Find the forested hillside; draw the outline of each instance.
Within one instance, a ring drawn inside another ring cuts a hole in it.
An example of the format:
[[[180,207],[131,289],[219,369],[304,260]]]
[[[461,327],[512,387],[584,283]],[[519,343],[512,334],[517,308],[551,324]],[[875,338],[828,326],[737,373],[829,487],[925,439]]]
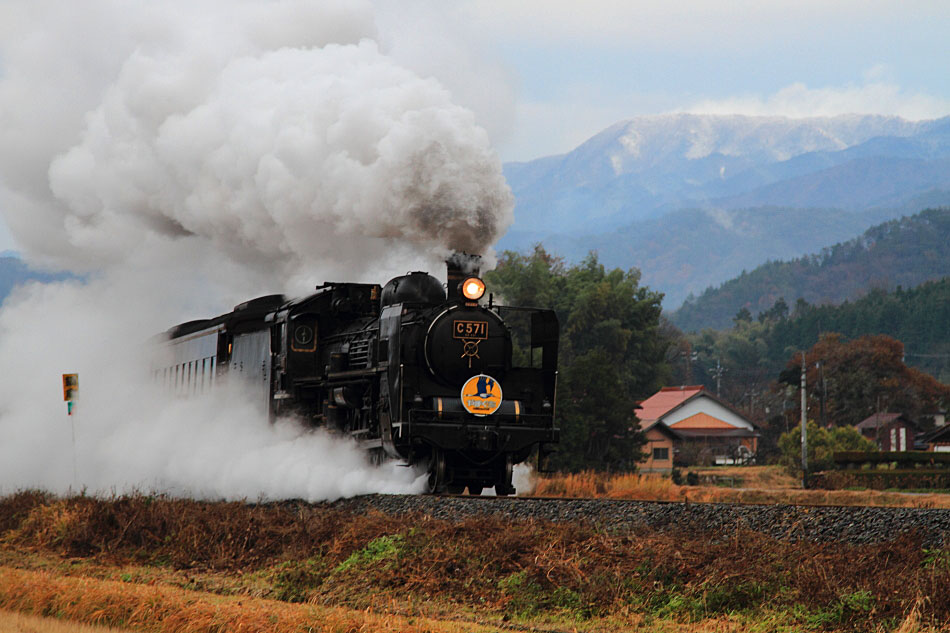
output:
[[[701,382],[714,389],[717,361],[721,367],[721,384],[723,395],[735,402],[749,397],[763,402],[769,387],[795,355],[816,345],[822,337],[836,332],[842,341],[855,341],[867,335],[884,335],[903,348],[898,356],[909,366],[925,371],[945,384],[950,382],[950,282],[950,277],[929,282],[908,290],[898,289],[893,292],[874,290],[858,300],[837,305],[816,306],[800,301],[791,308],[781,299],[756,319],[747,311],[739,311],[732,328],[720,331],[708,330],[681,338],[671,356],[675,382]]]
[[[705,328],[721,329],[731,327],[734,315],[744,308],[754,315],[767,310],[781,297],[791,304],[800,298],[811,304],[829,304],[857,298],[872,289],[891,290],[899,286],[906,288],[950,275],[950,207],[924,210],[916,215],[887,222],[871,228],[858,238],[824,249],[820,253],[788,261],[769,262],[715,288],[710,288],[697,298],[690,299],[669,318],[674,324],[685,331],[698,331]]]
[[[800,303],[796,306],[793,317],[775,322],[770,347],[777,351],[791,347],[801,348],[818,340],[820,333],[837,332],[848,338],[855,338],[868,334],[885,334],[904,343],[904,354],[907,364],[924,370],[946,382],[950,381],[950,276],[906,290],[901,287],[890,293],[876,289],[860,299],[835,306],[831,305],[818,306]]]

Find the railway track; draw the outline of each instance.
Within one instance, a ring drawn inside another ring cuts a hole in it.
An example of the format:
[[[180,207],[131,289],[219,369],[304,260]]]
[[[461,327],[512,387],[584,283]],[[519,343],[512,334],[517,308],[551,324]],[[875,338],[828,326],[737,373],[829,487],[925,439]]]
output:
[[[950,509],[943,509],[797,505],[778,504],[772,505],[595,499],[576,499],[529,497],[498,497],[391,495],[367,495],[307,507],[311,508],[330,507],[359,514],[375,511],[393,515],[417,514],[441,520],[460,521],[475,517],[494,516],[515,521],[530,520],[591,523],[608,530],[653,531],[696,534],[723,535],[749,530],[792,541],[844,542],[858,544],[890,541],[902,537],[918,538],[925,547],[950,546]]]

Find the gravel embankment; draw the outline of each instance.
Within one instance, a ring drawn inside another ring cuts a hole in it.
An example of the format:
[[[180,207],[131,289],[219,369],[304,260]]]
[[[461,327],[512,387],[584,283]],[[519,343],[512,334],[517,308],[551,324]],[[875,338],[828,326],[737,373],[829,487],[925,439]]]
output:
[[[725,534],[739,530],[752,530],[787,540],[832,541],[862,543],[890,541],[902,534],[918,534],[926,546],[950,545],[950,510],[871,507],[714,504],[593,499],[529,499],[481,497],[476,498],[399,495],[368,495],[337,501],[328,506],[358,513],[375,510],[394,515],[417,513],[445,520],[461,520],[472,517],[494,515],[515,520],[580,521],[593,523],[610,529],[651,530],[678,532]]]

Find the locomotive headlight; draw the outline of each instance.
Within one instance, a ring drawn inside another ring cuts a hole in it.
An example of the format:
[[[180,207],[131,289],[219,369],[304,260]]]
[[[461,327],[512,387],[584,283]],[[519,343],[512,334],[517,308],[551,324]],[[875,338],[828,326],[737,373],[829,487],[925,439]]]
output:
[[[478,300],[483,296],[486,289],[485,283],[480,279],[476,277],[468,277],[462,283],[462,293],[465,298],[474,301]]]

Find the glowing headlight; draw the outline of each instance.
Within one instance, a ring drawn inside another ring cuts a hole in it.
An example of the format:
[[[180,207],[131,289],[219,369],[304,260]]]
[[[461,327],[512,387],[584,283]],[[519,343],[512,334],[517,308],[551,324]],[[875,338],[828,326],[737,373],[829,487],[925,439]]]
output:
[[[464,280],[461,287],[463,296],[467,299],[475,301],[482,297],[486,289],[485,283],[480,279],[475,277],[471,277]]]

